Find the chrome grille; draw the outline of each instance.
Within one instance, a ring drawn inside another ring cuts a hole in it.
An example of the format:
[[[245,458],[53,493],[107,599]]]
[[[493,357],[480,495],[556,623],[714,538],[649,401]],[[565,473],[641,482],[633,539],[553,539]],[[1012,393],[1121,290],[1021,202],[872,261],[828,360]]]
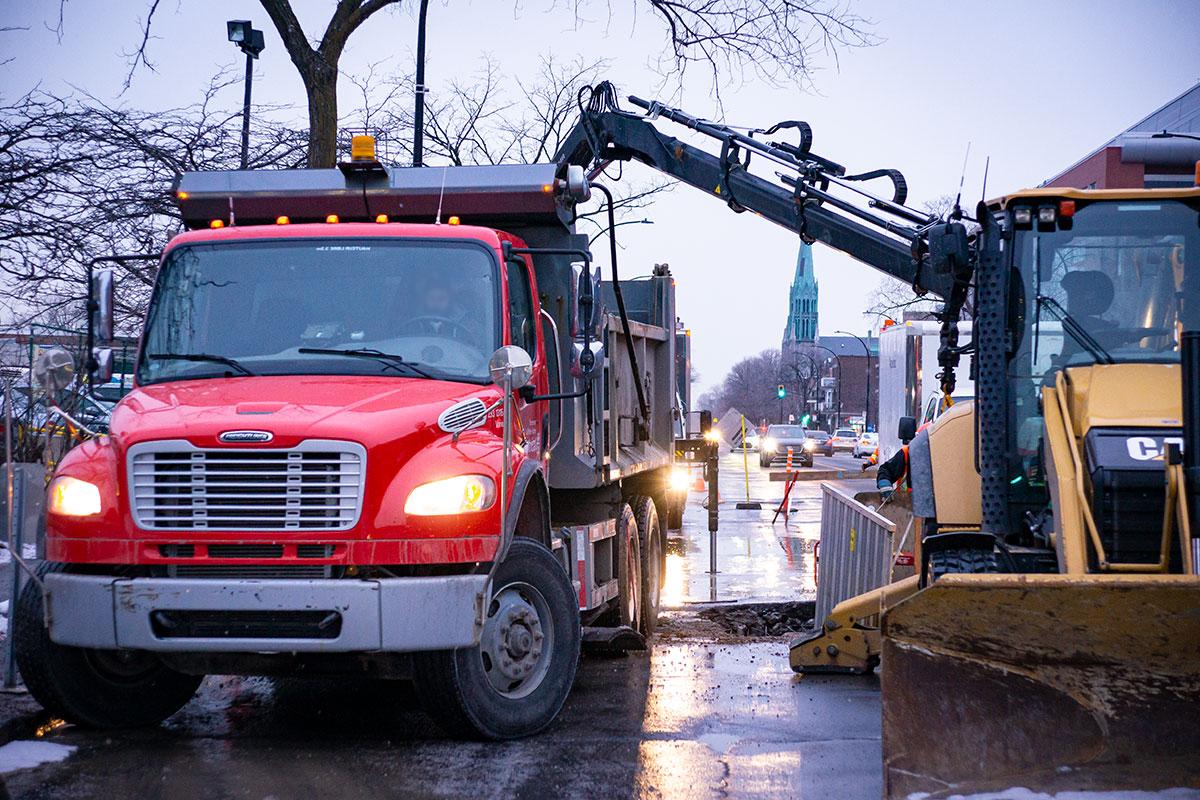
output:
[[[310,440],[288,450],[236,447],[217,449],[199,449],[184,441],[148,442],[131,447],[128,464],[132,511],[140,528],[154,530],[345,530],[355,525],[360,512],[365,466],[365,449],[350,442]]]

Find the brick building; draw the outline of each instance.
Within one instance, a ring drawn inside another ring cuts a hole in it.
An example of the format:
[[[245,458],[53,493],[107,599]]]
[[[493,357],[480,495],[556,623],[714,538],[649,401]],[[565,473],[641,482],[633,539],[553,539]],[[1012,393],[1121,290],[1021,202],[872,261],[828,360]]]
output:
[[[1091,189],[1134,188],[1163,188],[1193,185],[1196,179],[1196,162],[1200,160],[1200,139],[1191,137],[1200,137],[1200,82],[1131,126],[1063,171],[1044,182],[1042,186],[1064,186]]]

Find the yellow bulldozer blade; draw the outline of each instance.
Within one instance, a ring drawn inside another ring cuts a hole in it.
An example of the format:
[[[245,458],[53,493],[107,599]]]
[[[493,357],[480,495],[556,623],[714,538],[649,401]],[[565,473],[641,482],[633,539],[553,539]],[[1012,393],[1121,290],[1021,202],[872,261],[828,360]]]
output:
[[[885,795],[898,798],[922,791],[934,796],[1022,787],[1035,790],[1200,788],[1200,578],[1174,575],[949,575],[885,612],[882,624],[882,687]]]

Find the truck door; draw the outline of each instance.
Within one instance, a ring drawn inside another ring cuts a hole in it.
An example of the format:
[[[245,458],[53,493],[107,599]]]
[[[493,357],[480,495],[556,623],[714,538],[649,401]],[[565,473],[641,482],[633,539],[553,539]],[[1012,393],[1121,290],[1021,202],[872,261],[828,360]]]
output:
[[[539,345],[539,326],[529,268],[525,258],[506,261],[508,297],[508,343],[520,346],[528,352],[533,360],[533,386],[538,394],[546,394],[547,384],[544,352]],[[514,400],[518,414],[519,426],[514,432],[514,439],[523,446],[528,457],[541,458],[544,441],[544,402],[526,403],[518,397]]]

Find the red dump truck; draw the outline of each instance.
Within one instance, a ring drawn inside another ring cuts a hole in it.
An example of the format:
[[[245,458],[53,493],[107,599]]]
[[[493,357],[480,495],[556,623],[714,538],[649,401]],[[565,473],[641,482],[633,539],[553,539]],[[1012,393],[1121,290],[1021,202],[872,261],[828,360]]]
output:
[[[187,228],[164,251],[142,333],[134,389],[114,410],[110,435],[90,440],[64,458],[49,488],[46,560],[18,602],[16,654],[23,677],[36,700],[69,720],[101,727],[153,724],[184,706],[206,674],[352,674],[414,679],[430,713],[451,733],[492,738],[527,736],[553,721],[572,685],[582,640],[638,646],[653,632],[663,571],[665,524],[679,519],[683,494],[671,486],[676,403],[674,283],[665,267],[648,279],[620,281],[612,246],[607,282],[593,266],[586,236],[574,233],[576,212],[594,194],[581,168],[563,164],[393,169],[378,164],[368,141],[356,141],[357,158],[331,170],[196,172],[182,176],[175,193]],[[99,270],[89,281],[92,379],[107,379],[112,276]]]

